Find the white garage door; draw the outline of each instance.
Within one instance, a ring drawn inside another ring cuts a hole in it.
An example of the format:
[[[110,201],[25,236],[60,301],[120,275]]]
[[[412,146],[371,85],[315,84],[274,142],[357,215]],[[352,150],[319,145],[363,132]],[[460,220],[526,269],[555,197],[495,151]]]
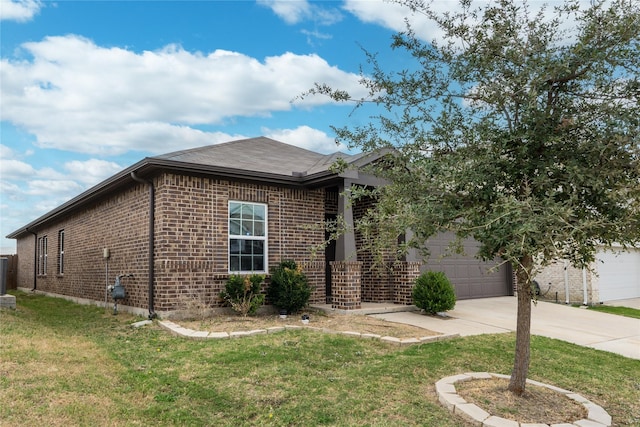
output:
[[[598,280],[599,284],[600,298],[601,302],[623,299],[640,297],[640,249],[633,249],[628,252],[618,251],[602,251],[597,254],[597,269],[599,276]]]

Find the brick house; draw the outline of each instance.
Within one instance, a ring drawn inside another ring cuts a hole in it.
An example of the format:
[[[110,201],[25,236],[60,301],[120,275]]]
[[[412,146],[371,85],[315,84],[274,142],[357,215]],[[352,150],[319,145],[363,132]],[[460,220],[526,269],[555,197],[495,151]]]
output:
[[[323,244],[325,233],[319,226],[323,220],[333,218],[340,212],[353,219],[352,210],[339,195],[351,185],[372,185],[378,181],[353,169],[338,175],[328,170],[339,155],[355,167],[374,160],[375,156],[337,154],[323,155],[265,138],[253,138],[146,158],[142,160],[7,236],[16,239],[19,263],[18,287],[97,302],[109,300],[105,290],[117,274],[133,274],[133,278],[122,281],[128,293],[123,305],[163,315],[177,309],[181,296],[196,296],[214,306],[219,305],[218,295],[230,274],[253,272],[268,273],[269,267],[287,258],[300,263],[313,286],[312,303],[330,302],[338,309],[360,308],[363,263],[357,260],[354,233],[343,236],[325,253],[314,257],[309,248]],[[408,303],[406,289],[394,296],[384,284],[382,292],[368,291],[366,300]],[[400,287],[409,287],[416,273],[406,266],[393,280]],[[377,288],[369,283],[367,289]],[[364,205],[353,210],[362,211]]]
[[[540,299],[564,303],[592,305],[623,299],[640,298],[640,248],[629,248],[625,250],[620,246],[614,246],[609,249],[602,247],[596,251],[596,260],[588,268],[582,269],[575,268],[563,260],[559,260],[544,268],[536,275],[535,279],[540,287]]]
[[[326,237],[321,222],[341,215],[348,224],[359,218],[373,201],[361,200],[352,205],[342,196],[353,185],[377,186],[382,184],[377,178],[360,172],[359,168],[381,157],[384,153],[351,155],[340,153],[325,155],[260,137],[175,152],[143,159],[7,236],[17,239],[18,267],[18,286],[89,302],[112,302],[106,291],[117,274],[134,274],[123,282],[127,295],[122,304],[133,311],[166,316],[179,309],[185,298],[196,298],[214,307],[221,305],[218,296],[230,274],[254,272],[268,273],[270,267],[285,259],[292,259],[302,266],[314,289],[310,303],[331,305],[341,310],[359,309],[364,302],[411,304],[411,288],[422,266],[417,258],[396,262],[382,276],[371,269],[372,257],[362,250],[361,236],[349,231],[316,255],[310,249],[321,245]],[[469,257],[442,259],[435,257],[422,267],[445,271],[452,280],[460,299],[511,294],[510,273],[503,269],[488,278],[488,267]],[[353,167],[342,173],[334,173],[329,168],[339,156]],[[436,238],[433,243],[437,255],[440,241]]]

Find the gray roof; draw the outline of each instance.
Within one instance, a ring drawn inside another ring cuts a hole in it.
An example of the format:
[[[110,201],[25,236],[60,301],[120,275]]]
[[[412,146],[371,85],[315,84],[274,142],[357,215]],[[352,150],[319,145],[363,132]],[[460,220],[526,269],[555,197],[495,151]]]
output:
[[[208,167],[238,169],[243,171],[288,176],[304,176],[327,171],[331,165],[340,156],[348,162],[354,156],[338,152],[328,155],[318,153],[264,137],[257,137],[173,152],[153,157],[152,159],[164,160],[174,162],[181,162]]]
[[[147,179],[162,171],[171,171],[252,181],[266,182],[283,185],[305,187],[336,185],[343,177],[329,170],[331,166],[339,157],[357,168],[384,155],[386,151],[380,151],[373,154],[365,154],[351,155],[338,152],[326,155],[290,145],[264,137],[258,137],[173,152],[167,154],[145,158],[75,197],[35,220],[8,235],[7,238],[15,238],[59,217],[97,200],[135,182],[133,177]]]

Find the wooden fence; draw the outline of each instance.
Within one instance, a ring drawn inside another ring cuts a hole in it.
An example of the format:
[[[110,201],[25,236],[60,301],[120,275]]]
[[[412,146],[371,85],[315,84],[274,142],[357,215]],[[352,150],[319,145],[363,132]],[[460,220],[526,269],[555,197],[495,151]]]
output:
[[[6,286],[7,290],[12,290],[17,289],[17,277],[18,255],[0,255],[0,258],[7,258],[8,262],[6,276]]]

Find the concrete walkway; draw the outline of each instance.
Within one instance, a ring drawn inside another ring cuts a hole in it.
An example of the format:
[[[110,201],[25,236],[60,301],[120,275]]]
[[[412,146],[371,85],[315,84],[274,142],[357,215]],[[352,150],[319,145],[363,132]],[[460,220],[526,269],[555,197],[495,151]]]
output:
[[[640,319],[636,319],[548,302],[540,302],[532,307],[532,321],[531,330],[532,334],[558,339],[584,346],[615,353],[631,358],[640,359]],[[458,301],[454,310],[448,312],[450,319],[442,319],[413,312],[385,313],[372,316],[394,322],[409,324],[445,334],[457,334],[464,336],[515,331],[516,323],[517,302],[515,297],[492,298]]]

